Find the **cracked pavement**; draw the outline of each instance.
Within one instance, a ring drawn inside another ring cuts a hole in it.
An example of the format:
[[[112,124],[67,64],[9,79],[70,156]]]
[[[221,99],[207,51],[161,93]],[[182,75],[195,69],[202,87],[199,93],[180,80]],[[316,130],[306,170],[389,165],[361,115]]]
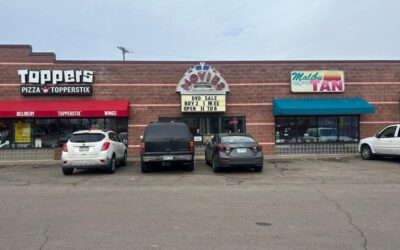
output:
[[[186,172],[176,166],[141,175],[138,162],[129,162],[127,167],[118,168],[116,173],[112,175],[96,170],[81,170],[68,177],[62,175],[58,163],[36,164],[0,164],[0,249],[400,249],[398,238],[400,234],[400,161],[391,159],[364,161],[357,157],[337,158],[327,158],[269,159],[265,161],[264,172],[258,173],[243,169],[223,171],[215,174],[202,160],[196,161],[195,172]]]

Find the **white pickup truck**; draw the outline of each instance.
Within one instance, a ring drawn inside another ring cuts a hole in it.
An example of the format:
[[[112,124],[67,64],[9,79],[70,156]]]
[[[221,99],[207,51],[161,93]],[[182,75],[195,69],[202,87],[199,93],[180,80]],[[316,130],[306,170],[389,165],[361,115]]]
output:
[[[378,155],[387,156],[400,156],[400,124],[395,124],[386,127],[381,131],[374,136],[363,139],[359,142],[358,149],[363,159],[371,159]]]

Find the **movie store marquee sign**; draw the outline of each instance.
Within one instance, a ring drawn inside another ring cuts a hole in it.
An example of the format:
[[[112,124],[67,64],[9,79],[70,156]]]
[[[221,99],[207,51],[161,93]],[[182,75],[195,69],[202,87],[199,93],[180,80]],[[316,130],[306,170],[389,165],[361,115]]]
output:
[[[324,70],[318,70],[316,71],[291,71],[291,92],[296,93],[327,93],[344,92],[345,89],[344,71]]]
[[[229,91],[229,86],[218,71],[203,62],[186,71],[183,77],[179,82],[176,91],[181,94],[181,112],[226,112],[226,95]]]
[[[94,80],[94,72],[87,70],[35,70],[21,69],[17,71],[21,83],[20,90],[21,95],[27,96],[44,95],[58,95],[81,96],[92,96],[92,84]]]

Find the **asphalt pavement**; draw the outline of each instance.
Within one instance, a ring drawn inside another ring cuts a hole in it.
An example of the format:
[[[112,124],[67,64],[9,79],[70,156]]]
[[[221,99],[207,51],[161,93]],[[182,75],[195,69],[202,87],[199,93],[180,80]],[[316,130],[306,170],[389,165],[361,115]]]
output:
[[[78,170],[71,176],[63,176],[58,163],[0,164],[0,249],[400,249],[399,237],[400,233],[400,161],[391,159],[365,161],[357,157],[332,157],[325,158],[269,159],[265,161],[264,172],[258,173],[248,170],[230,170],[215,174],[202,160],[196,161],[195,172],[187,172],[175,166],[162,168],[151,174],[141,174],[138,162],[129,162],[128,166],[118,168],[116,174],[109,174],[96,170]]]

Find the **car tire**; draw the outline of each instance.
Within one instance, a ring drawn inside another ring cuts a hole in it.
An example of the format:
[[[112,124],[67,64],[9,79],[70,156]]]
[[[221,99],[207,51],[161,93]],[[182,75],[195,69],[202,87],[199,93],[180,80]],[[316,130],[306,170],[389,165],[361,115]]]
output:
[[[71,168],[66,168],[62,167],[62,171],[65,176],[72,175],[73,174],[73,170],[75,169]]]
[[[143,173],[147,173],[151,172],[151,166],[150,168],[149,163],[144,163],[146,162],[141,161],[141,172]]]
[[[212,159],[212,168],[214,173],[216,173],[220,171],[220,167],[218,165],[218,161],[216,156],[215,155]]]
[[[107,169],[107,173],[110,173],[111,174],[115,173],[116,169],[116,160],[114,156],[111,158],[111,161]]]
[[[262,172],[263,170],[263,166],[262,165],[260,166],[255,166],[254,170],[256,171],[254,172]]]
[[[123,158],[121,161],[121,166],[126,166],[127,164],[127,152],[125,151]]]
[[[363,145],[361,148],[361,157],[365,160],[370,160],[374,158],[371,148],[367,145]]]
[[[189,172],[193,172],[194,170],[194,161],[193,161],[188,165],[186,166],[186,170]]]

